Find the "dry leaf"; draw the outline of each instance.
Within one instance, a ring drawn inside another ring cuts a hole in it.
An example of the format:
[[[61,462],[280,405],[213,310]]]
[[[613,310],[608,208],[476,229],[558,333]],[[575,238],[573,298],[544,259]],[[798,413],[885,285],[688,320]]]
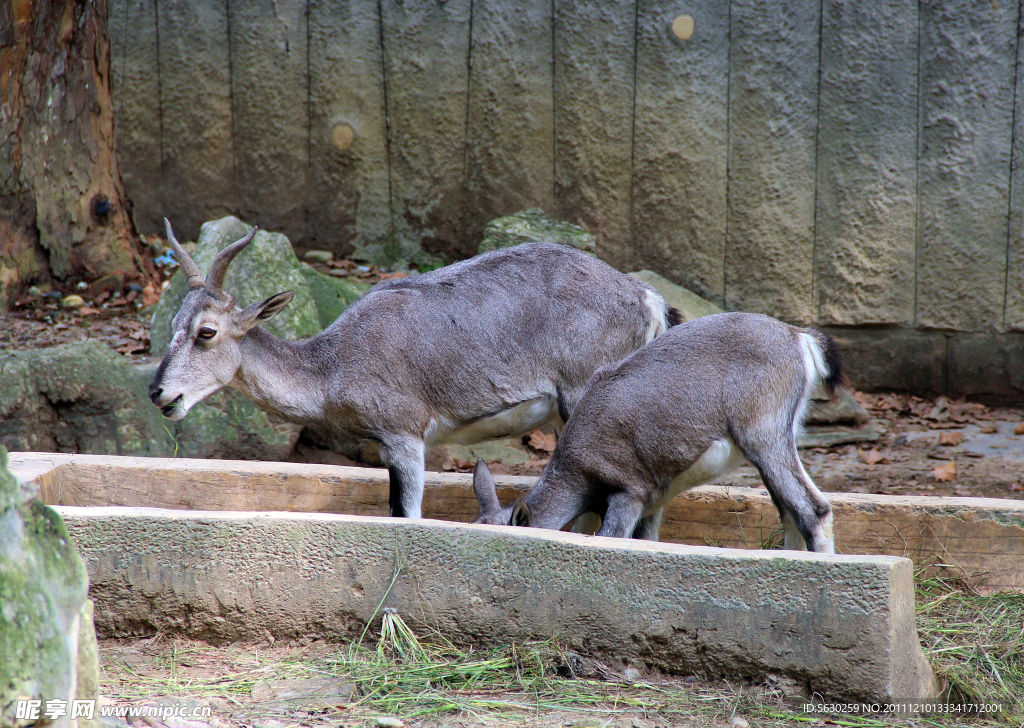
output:
[[[873,447],[869,450],[859,450],[858,455],[865,464],[870,466],[878,463],[883,460],[883,457],[876,448]]]
[[[956,480],[957,474],[957,467],[955,461],[949,461],[944,464],[933,469],[932,474],[936,481],[944,482]]]
[[[149,307],[155,305],[159,300],[161,291],[152,283],[148,283],[143,290],[143,307]]]
[[[1017,426],[1014,430],[1014,434],[1019,435],[1024,435],[1024,423],[1022,423]]]
[[[983,434],[998,434],[998,428],[993,426],[987,426],[985,427],[981,427],[979,431]]]
[[[538,430],[531,433],[528,441],[528,445],[535,450],[550,453],[554,451],[556,444],[556,439],[554,434],[546,434]]]
[[[939,439],[939,444],[943,446],[955,446],[961,444],[965,438],[963,431],[948,431],[940,434]]]
[[[100,314],[102,310],[88,306],[77,309],[77,313],[81,315],[93,315]]]

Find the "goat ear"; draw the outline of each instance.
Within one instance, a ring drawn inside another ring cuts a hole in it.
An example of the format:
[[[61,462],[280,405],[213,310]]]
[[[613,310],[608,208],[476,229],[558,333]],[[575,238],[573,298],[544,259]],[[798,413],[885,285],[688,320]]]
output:
[[[511,525],[517,526],[528,527],[531,525],[531,515],[530,510],[525,501],[519,501],[514,508],[511,517]]]
[[[473,480],[473,488],[479,504],[481,517],[496,513],[501,507],[496,492],[496,487],[492,476],[486,464],[482,459],[478,459],[475,466]]]
[[[295,294],[291,291],[287,291],[276,294],[257,304],[250,305],[236,315],[236,322],[246,331],[255,326],[270,319],[281,311],[292,299]]]

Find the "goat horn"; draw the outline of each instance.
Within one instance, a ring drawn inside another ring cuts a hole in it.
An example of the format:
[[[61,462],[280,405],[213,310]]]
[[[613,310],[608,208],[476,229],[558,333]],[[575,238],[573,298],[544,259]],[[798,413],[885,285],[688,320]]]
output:
[[[172,247],[180,267],[187,277],[186,284],[188,288],[196,288],[205,286],[203,277],[197,265],[178,243],[172,229],[170,222],[164,218],[166,235]]]
[[[228,266],[231,262],[252,240],[257,232],[257,228],[253,228],[246,236],[221,251],[214,260],[206,279],[206,288],[212,293],[217,294],[221,293]]]

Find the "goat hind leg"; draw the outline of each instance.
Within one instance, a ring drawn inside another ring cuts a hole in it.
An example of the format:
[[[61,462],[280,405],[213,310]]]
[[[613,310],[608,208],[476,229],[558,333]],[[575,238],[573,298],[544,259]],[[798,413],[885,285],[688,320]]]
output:
[[[832,527],[833,518],[831,508],[827,500],[808,475],[799,459],[794,442],[767,451],[744,453],[758,469],[780,512],[780,516],[785,530],[785,549],[800,550],[805,544],[808,550],[821,553],[834,553],[834,543]]]

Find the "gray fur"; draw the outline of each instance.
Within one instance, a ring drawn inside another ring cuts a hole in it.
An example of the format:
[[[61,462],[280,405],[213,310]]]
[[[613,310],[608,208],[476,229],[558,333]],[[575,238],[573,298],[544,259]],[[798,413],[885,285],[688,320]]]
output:
[[[482,512],[478,522],[559,529],[589,511],[603,516],[599,535],[656,539],[663,507],[677,492],[717,479],[747,459],[757,467],[786,525],[786,548],[830,552],[834,551],[831,507],[805,471],[797,455],[796,441],[806,405],[814,387],[822,382],[830,389],[842,380],[835,344],[820,332],[794,327],[763,315],[726,313],[703,317],[675,327],[620,362],[597,370],[558,441],[557,446],[537,485],[521,501],[502,509],[486,466],[480,461],[473,480]]]
[[[377,442],[390,472],[393,515],[419,516],[422,494],[424,449],[441,442],[471,442],[523,434],[550,422],[560,427],[576,405],[596,368],[618,361],[668,328],[674,312],[654,290],[591,256],[564,245],[526,244],[498,250],[422,275],[380,283],[349,307],[324,333],[307,340],[286,343],[258,327],[291,299],[291,293],[280,294],[243,310],[218,286],[191,287],[174,320],[172,342],[150,386],[151,399],[171,418],[180,419],[197,402],[223,386],[234,387],[268,411],[310,428],[320,439],[339,452],[355,457],[361,442]],[[207,341],[198,337],[204,326],[218,333]],[[216,261],[210,270],[224,271]]]

